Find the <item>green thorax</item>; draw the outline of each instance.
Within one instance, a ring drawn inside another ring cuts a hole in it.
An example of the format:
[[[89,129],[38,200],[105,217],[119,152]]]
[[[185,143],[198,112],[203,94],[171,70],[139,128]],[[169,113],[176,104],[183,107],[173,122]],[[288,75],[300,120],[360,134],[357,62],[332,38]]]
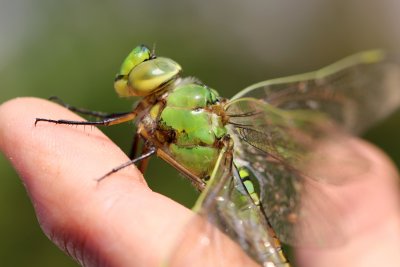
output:
[[[208,87],[186,79],[173,86],[170,90],[165,98],[154,106],[150,111],[150,115],[156,122],[156,130],[155,135],[159,142],[164,143],[169,153],[188,170],[202,178],[209,176],[220,151],[220,140],[227,132],[221,116],[216,112],[221,104],[219,100],[218,93],[214,90]]]

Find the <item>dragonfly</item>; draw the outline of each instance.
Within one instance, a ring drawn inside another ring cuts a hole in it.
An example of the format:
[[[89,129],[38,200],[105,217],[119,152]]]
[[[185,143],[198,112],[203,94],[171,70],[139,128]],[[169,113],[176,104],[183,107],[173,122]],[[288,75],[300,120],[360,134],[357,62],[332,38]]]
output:
[[[346,145],[349,136],[360,134],[377,122],[396,110],[400,103],[400,62],[398,57],[381,50],[373,50],[357,53],[316,71],[257,83],[242,90],[230,99],[221,97],[217,91],[193,77],[181,77],[182,67],[172,59],[156,56],[155,51],[144,45],[139,45],[132,50],[124,60],[114,82],[114,89],[120,97],[140,97],[131,111],[120,113],[106,113],[77,108],[57,100],[72,111],[97,117],[97,121],[77,121],[36,118],[35,125],[40,122],[74,125],[110,126],[134,120],[137,128],[129,161],[106,173],[99,181],[136,162],[143,173],[150,157],[155,154],[170,164],[191,181],[201,194],[193,209],[198,215],[195,220],[210,222],[239,245],[253,260],[262,266],[291,266],[281,249],[281,242],[291,245],[329,245],[339,243],[347,237],[341,234],[341,211],[318,186],[344,184],[368,170],[368,162],[358,152],[350,152],[350,156],[345,157],[325,151],[327,146]],[[181,242],[169,260],[170,266],[178,266],[187,254],[178,252],[187,243]],[[216,237],[208,223],[203,223],[204,235],[211,240]],[[190,241],[191,250],[195,250],[195,242]],[[328,165],[334,172],[326,170]]]

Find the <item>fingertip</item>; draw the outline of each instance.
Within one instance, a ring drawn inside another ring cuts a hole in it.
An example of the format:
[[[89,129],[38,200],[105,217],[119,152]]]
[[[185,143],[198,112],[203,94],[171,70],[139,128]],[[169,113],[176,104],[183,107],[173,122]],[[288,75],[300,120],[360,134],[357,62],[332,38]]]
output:
[[[56,175],[53,171],[58,170],[58,174],[67,173],[72,177],[80,177],[83,173],[94,175],[93,179],[99,177],[112,168],[121,163],[127,161],[126,155],[107,137],[96,127],[73,126],[67,125],[58,125],[42,121],[35,124],[37,118],[64,119],[79,121],[84,121],[84,119],[64,108],[50,101],[34,98],[18,98],[6,102],[0,106],[0,122],[2,126],[0,132],[1,138],[0,145],[5,154],[17,164],[17,171],[28,174],[24,178],[29,179],[32,175],[38,179],[47,179]],[[129,168],[140,180],[145,182],[138,171],[134,168]],[[29,167],[29,171],[23,170]],[[129,175],[133,173],[125,172]]]
[[[99,257],[105,262],[123,263],[132,262],[132,253],[127,252],[143,250],[143,255],[139,255],[137,259],[147,257],[155,250],[161,251],[171,245],[173,233],[177,234],[185,220],[192,213],[173,201],[151,191],[148,187],[141,173],[133,166],[128,167],[100,182],[95,181],[113,168],[127,161],[127,156],[100,131],[96,128],[73,127],[42,122],[35,125],[35,118],[65,119],[82,121],[82,118],[62,107],[49,101],[35,98],[18,98],[3,103],[0,107],[0,148],[16,169],[27,188],[42,228],[49,238],[53,240],[57,245],[82,262],[84,258],[92,261]],[[170,237],[160,242],[157,237],[167,230],[170,226]],[[151,239],[147,233],[156,233],[156,239]],[[148,245],[145,249],[140,247],[144,242]],[[110,249],[109,244],[113,244]]]

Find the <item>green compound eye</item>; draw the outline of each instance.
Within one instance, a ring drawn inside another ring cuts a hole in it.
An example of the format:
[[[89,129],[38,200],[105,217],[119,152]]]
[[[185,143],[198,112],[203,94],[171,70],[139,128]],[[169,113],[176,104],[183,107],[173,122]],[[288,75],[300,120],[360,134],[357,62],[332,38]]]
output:
[[[132,70],[135,67],[139,64],[151,58],[151,52],[149,48],[143,45],[141,45],[134,48],[128,55],[124,60],[122,64],[119,72],[116,76],[114,84],[114,88],[119,96],[124,97],[132,96],[131,90],[128,86],[128,75]]]
[[[155,92],[162,88],[166,84],[176,78],[181,70],[181,68],[179,64],[172,60],[167,58],[158,58],[154,57],[149,49],[145,46],[138,46],[129,54],[122,64],[120,72],[117,76],[114,83],[114,87],[119,96],[123,97],[136,96],[146,96]]]
[[[143,45],[142,45],[135,47],[128,55],[123,62],[121,66],[120,71],[117,76],[123,76],[128,75],[131,70],[136,66],[146,60],[150,59],[151,55],[151,52],[149,48]]]
[[[181,70],[181,66],[172,60],[167,58],[156,58],[151,60],[146,61],[140,64],[136,67],[130,72],[128,80],[128,84],[131,89],[131,92],[136,96],[145,96],[157,91],[177,76]]]

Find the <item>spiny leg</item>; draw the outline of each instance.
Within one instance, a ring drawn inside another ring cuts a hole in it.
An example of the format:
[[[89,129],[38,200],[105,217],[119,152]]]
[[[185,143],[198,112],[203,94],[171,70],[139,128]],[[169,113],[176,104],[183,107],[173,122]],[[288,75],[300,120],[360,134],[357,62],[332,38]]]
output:
[[[97,179],[98,182],[119,171],[123,169],[140,161],[145,160],[156,153],[156,148],[152,147],[150,148],[149,148],[148,152],[136,158],[122,164],[114,168],[110,171],[108,172],[104,175]]]
[[[53,101],[70,110],[77,113],[85,115],[89,115],[98,118],[104,119],[109,118],[120,117],[129,113],[131,112],[125,112],[109,113],[98,111],[94,111],[82,108],[75,107],[70,105],[66,103],[58,97],[54,96],[53,96],[48,99],[52,101]]]
[[[151,157],[148,157],[139,162],[138,168],[143,174],[146,171],[150,158]],[[153,147],[147,143],[146,142],[142,148],[142,153],[140,154],[147,154]]]
[[[108,126],[117,124],[125,122],[130,120],[134,120],[137,116],[137,112],[135,110],[127,113],[122,113],[115,117],[106,118],[100,121],[78,121],[66,120],[60,119],[62,120],[57,120],[41,118],[36,118],[35,123],[35,127],[38,122],[46,122],[58,124],[75,125],[103,126]],[[140,157],[134,158],[129,161],[114,168],[101,177],[97,179],[98,182],[126,167],[141,161],[148,159],[151,155],[155,154],[156,150],[153,146],[146,144],[143,150],[144,152]],[[133,146],[134,151],[138,150],[137,149],[139,139],[139,135],[136,133]],[[131,155],[135,155],[137,152],[131,152]],[[147,167],[147,164],[143,165]],[[143,169],[146,167],[142,167]]]
[[[137,156],[139,151],[141,138],[139,134],[137,133],[135,133],[132,144],[131,149],[129,156],[130,159],[135,159]],[[138,166],[138,169],[143,173],[144,173],[146,169],[148,164],[149,158],[148,158],[141,161],[140,162]],[[149,145],[148,143],[144,143],[141,148],[142,150],[140,154],[141,155],[146,154],[153,145]]]
[[[46,122],[58,124],[77,125],[101,126],[108,126],[118,124],[135,119],[136,115],[137,115],[136,112],[129,112],[118,117],[108,118],[98,121],[82,121],[62,120],[64,119],[58,120],[49,119],[41,118],[36,118],[35,122],[35,126],[36,126],[38,122]]]
[[[159,157],[171,165],[178,170],[178,171],[187,176],[192,183],[194,187],[198,189],[199,191],[203,191],[206,186],[205,182],[198,176],[194,174],[188,169],[183,166],[174,158],[168,153],[166,152],[162,149],[158,149],[157,152],[157,156]]]
[[[132,159],[134,159],[136,156],[138,152],[139,147],[140,137],[138,133],[135,133],[133,139],[130,152],[129,154],[129,158]]]

